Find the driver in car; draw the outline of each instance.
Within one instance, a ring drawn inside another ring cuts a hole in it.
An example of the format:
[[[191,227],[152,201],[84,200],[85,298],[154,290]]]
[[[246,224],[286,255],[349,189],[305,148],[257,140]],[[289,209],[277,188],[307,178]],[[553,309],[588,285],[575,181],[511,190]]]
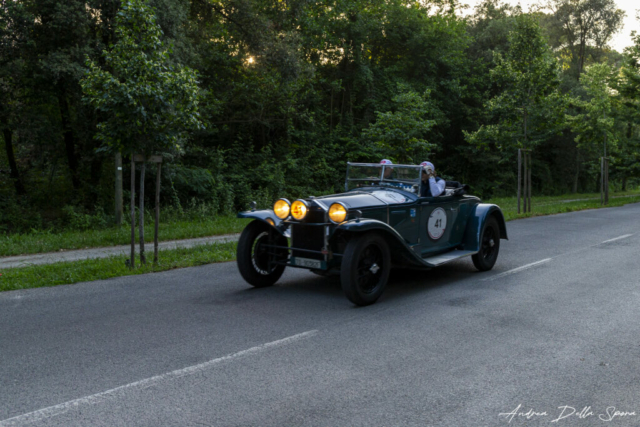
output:
[[[445,191],[446,181],[441,178],[436,176],[435,169],[434,165],[431,162],[425,161],[420,164],[422,168],[422,181],[421,192],[420,197],[436,197],[441,195]]]
[[[393,162],[390,160],[386,159],[382,159],[380,162],[381,165],[385,165],[385,169],[384,172],[383,179],[394,179],[395,177],[393,174]]]

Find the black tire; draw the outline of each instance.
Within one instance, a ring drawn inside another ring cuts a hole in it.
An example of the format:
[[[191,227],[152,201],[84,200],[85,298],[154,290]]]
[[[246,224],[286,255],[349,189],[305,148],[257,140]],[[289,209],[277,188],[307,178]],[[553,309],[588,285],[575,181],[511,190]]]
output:
[[[239,271],[243,278],[250,284],[255,287],[265,287],[273,285],[280,278],[284,271],[285,265],[275,265],[268,262],[274,258],[269,253],[268,248],[265,248],[261,245],[271,242],[279,246],[288,246],[287,239],[276,231],[270,226],[261,222],[260,220],[253,220],[243,231],[238,242],[237,253],[237,263]],[[275,251],[277,259],[282,261],[286,261],[288,253],[287,249],[279,249]]]
[[[483,228],[480,240],[480,249],[478,253],[472,256],[472,260],[475,267],[480,271],[487,271],[492,269],[496,262],[498,257],[500,246],[500,229],[497,221],[495,217],[491,216],[486,221]]]
[[[391,267],[391,257],[388,245],[382,236],[372,233],[354,236],[347,244],[342,261],[341,270],[341,284],[347,298],[356,305],[363,306],[373,304],[381,295],[386,287]]]

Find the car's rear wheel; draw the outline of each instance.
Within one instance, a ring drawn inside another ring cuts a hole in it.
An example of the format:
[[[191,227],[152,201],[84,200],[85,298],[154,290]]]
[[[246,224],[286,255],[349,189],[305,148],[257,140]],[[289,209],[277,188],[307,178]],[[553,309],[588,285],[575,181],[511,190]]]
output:
[[[368,234],[354,236],[347,244],[342,261],[341,270],[341,285],[348,299],[356,305],[364,306],[372,304],[380,297],[386,287],[391,266],[391,256],[386,240],[377,234],[367,233]]]
[[[480,271],[487,271],[492,269],[496,262],[498,257],[500,246],[500,231],[498,223],[495,217],[491,215],[485,222],[482,232],[480,242],[480,249],[478,253],[472,256],[473,265]]]
[[[284,272],[285,267],[282,263],[287,260],[288,253],[287,249],[279,249],[267,247],[267,245],[288,246],[287,239],[270,226],[258,220],[253,220],[243,231],[240,237],[237,249],[237,263],[239,271],[243,278],[251,285],[257,287],[264,287],[274,285]]]

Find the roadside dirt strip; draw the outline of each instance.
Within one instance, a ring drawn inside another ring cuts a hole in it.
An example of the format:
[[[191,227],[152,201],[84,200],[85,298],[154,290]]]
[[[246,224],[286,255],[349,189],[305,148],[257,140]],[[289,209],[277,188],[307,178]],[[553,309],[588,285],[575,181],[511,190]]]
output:
[[[22,267],[33,265],[46,264],[69,261],[74,261],[88,259],[105,258],[116,255],[126,255],[130,253],[130,245],[119,246],[74,250],[7,257],[0,257],[0,269]],[[238,241],[240,234],[228,234],[223,235],[181,240],[169,241],[159,243],[159,249],[161,250],[192,247],[205,244]],[[147,251],[153,252],[153,242],[145,244]],[[136,252],[140,249],[136,245]]]

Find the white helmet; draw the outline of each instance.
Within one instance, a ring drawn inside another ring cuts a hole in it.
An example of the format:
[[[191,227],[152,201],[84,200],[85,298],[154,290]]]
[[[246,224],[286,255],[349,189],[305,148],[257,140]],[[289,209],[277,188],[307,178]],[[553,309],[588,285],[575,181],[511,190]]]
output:
[[[423,161],[420,165],[425,173],[433,173],[435,172],[435,168],[433,164],[432,163],[427,161]]]

